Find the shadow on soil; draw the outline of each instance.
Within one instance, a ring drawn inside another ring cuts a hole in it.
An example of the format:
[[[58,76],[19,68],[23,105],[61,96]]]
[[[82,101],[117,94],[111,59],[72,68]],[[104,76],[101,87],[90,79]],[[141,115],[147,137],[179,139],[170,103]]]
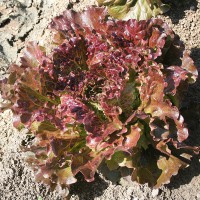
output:
[[[78,195],[79,199],[84,200],[94,200],[95,197],[97,197],[101,196],[108,186],[108,182],[107,184],[97,173],[95,176],[95,181],[89,183],[85,181],[82,174],[78,174],[76,178],[78,179],[77,183],[73,184],[70,189],[70,195]]]
[[[163,2],[168,4],[172,7],[170,9],[166,14],[165,12],[164,16],[169,16],[171,19],[173,24],[175,24],[179,23],[179,20],[183,18],[185,16],[185,12],[183,11],[188,10],[196,11],[197,9],[197,4],[198,4],[196,0],[181,0],[177,1],[171,0],[164,0]]]
[[[193,59],[196,66],[197,66],[200,72],[200,48],[192,48],[191,50],[191,54],[190,54],[192,58]]]
[[[193,146],[200,146],[200,76],[199,76],[196,83],[190,86],[184,102],[186,106],[181,110],[181,114],[182,114],[184,118],[190,133],[189,137],[187,141],[187,144]],[[198,176],[200,173],[200,155],[195,155],[197,156],[194,156],[191,163],[189,167],[185,169],[180,171],[176,176],[172,177],[171,182],[167,187],[170,189],[176,189],[180,187],[182,185],[187,184],[191,181],[194,176]],[[200,48],[193,48],[191,51],[191,55],[200,74]]]

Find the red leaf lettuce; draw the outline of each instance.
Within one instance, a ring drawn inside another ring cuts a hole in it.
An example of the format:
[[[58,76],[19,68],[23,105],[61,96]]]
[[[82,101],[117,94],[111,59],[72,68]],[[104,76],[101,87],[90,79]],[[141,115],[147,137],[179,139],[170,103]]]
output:
[[[36,42],[29,43],[19,66],[14,64],[10,66],[9,77],[1,81],[2,99],[9,100],[9,104],[3,105],[2,109],[10,108],[14,115],[14,127],[19,128],[26,127],[35,137],[31,145],[27,146],[25,150],[30,152],[28,161],[35,171],[36,179],[50,185],[54,188],[63,188],[77,181],[75,175],[81,171],[87,181],[94,181],[94,175],[101,163],[106,163],[110,171],[124,167],[132,171],[131,179],[142,183],[146,183],[157,188],[163,184],[168,183],[172,175],[177,174],[179,168],[184,168],[190,160],[191,154],[200,152],[198,147],[190,147],[182,143],[188,138],[188,130],[184,124],[184,120],[179,111],[183,94],[189,83],[195,82],[198,74],[192,60],[184,50],[184,46],[177,35],[160,19],[155,19],[139,21],[133,20],[124,21],[107,18],[107,10],[100,8],[88,8],[89,10],[79,13],[67,10],[60,16],[54,18],[50,25],[54,35],[53,42],[55,47],[50,54],[45,53],[45,48],[38,46]]]

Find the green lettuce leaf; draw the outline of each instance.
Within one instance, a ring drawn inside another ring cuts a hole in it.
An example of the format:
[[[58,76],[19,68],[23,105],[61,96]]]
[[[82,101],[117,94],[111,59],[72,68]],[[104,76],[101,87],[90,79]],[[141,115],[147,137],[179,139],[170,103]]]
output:
[[[97,0],[100,6],[104,5],[107,6],[108,6],[108,11],[110,15],[114,17],[114,18],[127,20],[130,19],[145,20],[163,13],[168,11],[169,10],[169,6],[166,4],[164,4],[160,1],[162,0]]]

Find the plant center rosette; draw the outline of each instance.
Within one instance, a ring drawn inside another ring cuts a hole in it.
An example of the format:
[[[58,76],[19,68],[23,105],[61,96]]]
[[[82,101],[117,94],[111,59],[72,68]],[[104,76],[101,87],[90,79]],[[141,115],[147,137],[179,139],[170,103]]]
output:
[[[50,185],[53,189],[67,187],[76,181],[75,175],[82,173],[86,181],[93,181],[95,173],[103,162],[109,170],[129,169],[132,180],[141,183],[146,183],[157,188],[163,184],[168,183],[172,175],[177,174],[178,170],[187,166],[193,153],[198,153],[200,148],[188,146],[182,142],[188,138],[188,130],[184,124],[184,120],[179,111],[182,97],[189,83],[195,82],[198,74],[192,60],[187,53],[177,35],[160,19],[153,19],[140,21],[134,20],[125,21],[112,19],[107,16],[107,10],[100,8],[89,8],[85,11],[80,13],[67,10],[61,16],[54,18],[50,25],[54,34],[53,41],[54,49],[47,55],[44,47],[38,46],[36,42],[29,43],[19,66],[14,64],[9,67],[9,77],[1,81],[2,98],[10,102],[3,105],[2,109],[11,109],[14,115],[14,126],[19,129],[25,127],[35,137],[31,144],[24,149],[29,152],[28,162],[34,169],[36,180]]]

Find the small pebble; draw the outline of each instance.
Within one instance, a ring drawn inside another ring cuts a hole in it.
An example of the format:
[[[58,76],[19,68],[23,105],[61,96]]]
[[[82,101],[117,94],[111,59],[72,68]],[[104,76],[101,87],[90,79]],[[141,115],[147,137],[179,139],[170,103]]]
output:
[[[152,192],[152,196],[153,198],[157,196],[159,193],[159,189],[153,189]]]

